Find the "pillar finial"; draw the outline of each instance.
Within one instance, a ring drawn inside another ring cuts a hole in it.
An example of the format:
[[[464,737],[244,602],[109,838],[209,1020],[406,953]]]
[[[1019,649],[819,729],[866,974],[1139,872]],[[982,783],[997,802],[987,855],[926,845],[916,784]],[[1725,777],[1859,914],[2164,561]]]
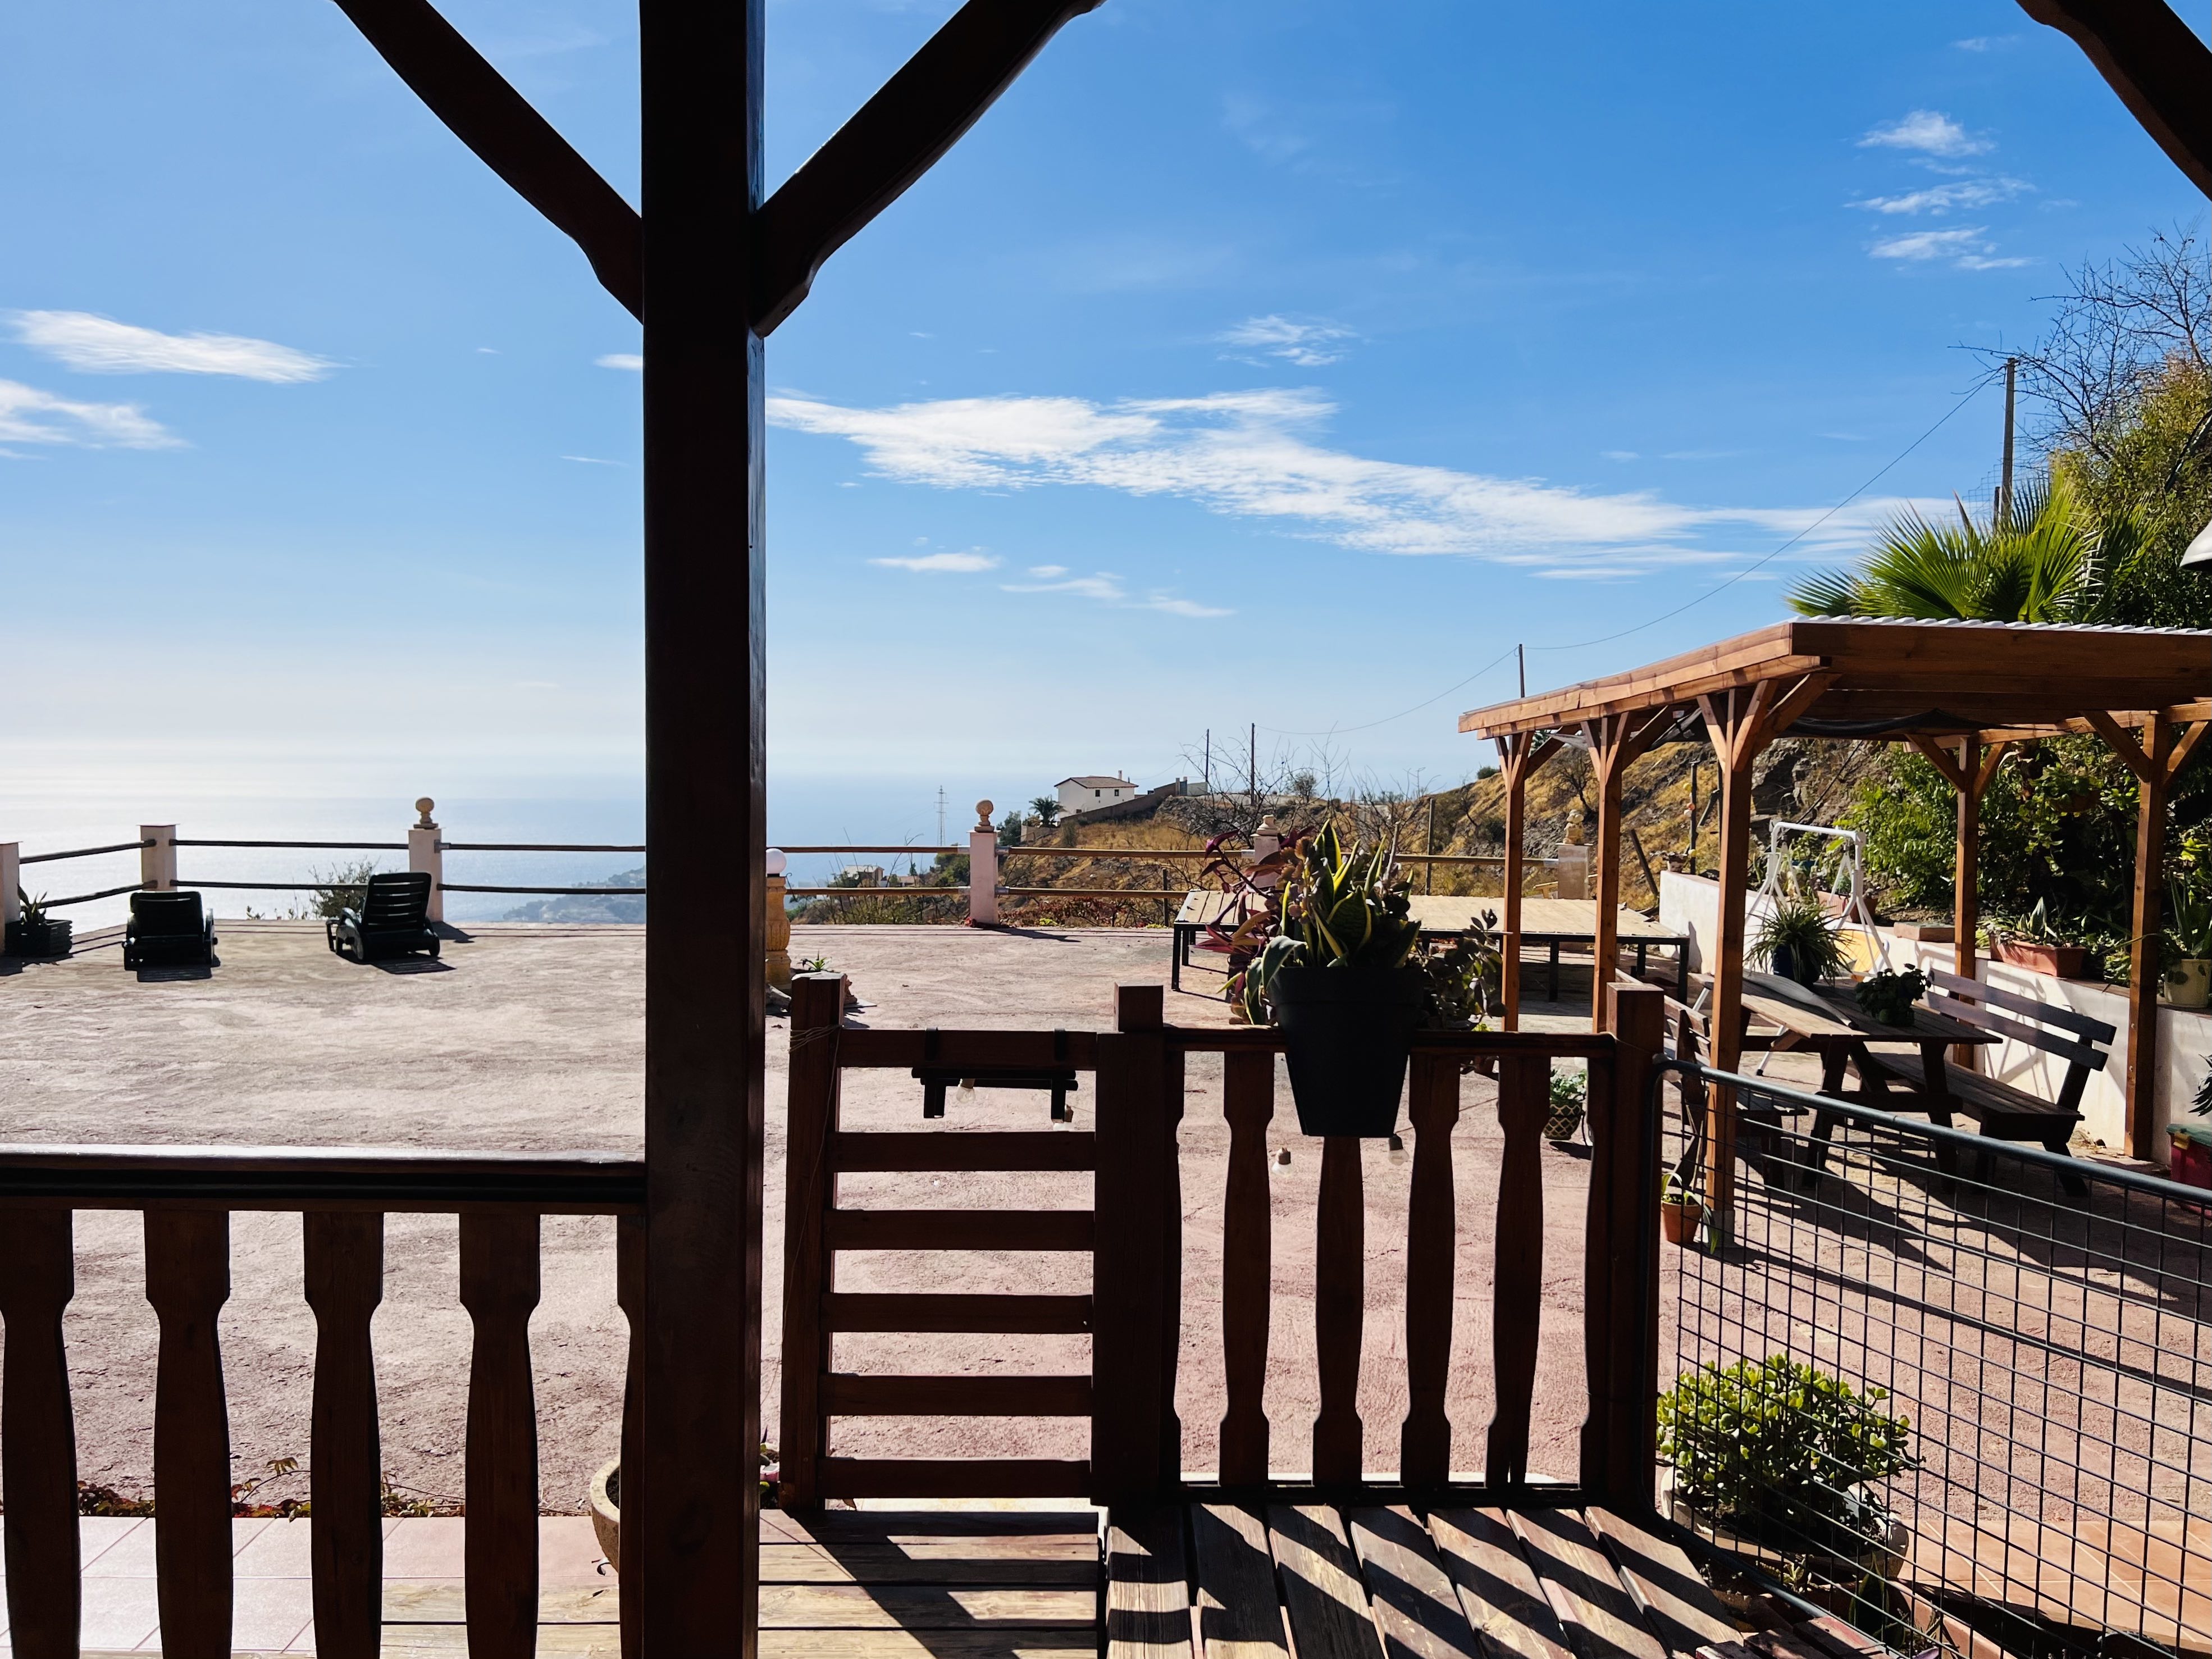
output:
[[[434,806],[434,800],[428,796],[416,799],[415,806],[418,815],[418,823],[413,827],[423,830],[431,830],[438,827],[430,817]]]
[[[994,829],[990,817],[994,808],[994,803],[988,799],[980,800],[975,805],[978,821],[975,827],[977,832],[989,832]]]

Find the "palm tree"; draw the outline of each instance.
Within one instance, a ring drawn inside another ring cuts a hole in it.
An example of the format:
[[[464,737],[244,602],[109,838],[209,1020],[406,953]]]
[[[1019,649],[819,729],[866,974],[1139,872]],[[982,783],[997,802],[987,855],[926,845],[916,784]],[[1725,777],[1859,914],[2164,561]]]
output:
[[[1803,582],[1789,599],[1793,609],[1805,616],[2047,623],[2095,621],[2110,569],[2128,559],[2139,536],[2133,520],[2099,523],[2082,513],[2063,471],[2025,483],[1988,520],[1976,521],[1960,504],[1958,526],[1931,524],[1911,508],[1890,520],[1857,569],[1821,573]]]

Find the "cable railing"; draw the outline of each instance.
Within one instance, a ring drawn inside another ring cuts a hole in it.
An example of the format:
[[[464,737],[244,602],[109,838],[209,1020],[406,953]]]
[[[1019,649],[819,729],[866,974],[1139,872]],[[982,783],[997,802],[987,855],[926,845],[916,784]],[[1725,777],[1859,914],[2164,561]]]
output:
[[[1902,1652],[2001,1653],[2036,1659],[2212,1647],[2212,1224],[2204,1192],[2150,1176],[1938,1127],[1745,1076],[1672,1066],[1682,1083],[1684,1115],[1667,1129],[1668,1206],[1680,1234],[1673,1390],[1662,1398],[1662,1452],[1670,1466],[1661,1506],[1749,1568],[1831,1607]],[[1737,1170],[1732,1239],[1716,1253],[1696,1243],[1694,1215],[1713,1084],[1734,1094]]]

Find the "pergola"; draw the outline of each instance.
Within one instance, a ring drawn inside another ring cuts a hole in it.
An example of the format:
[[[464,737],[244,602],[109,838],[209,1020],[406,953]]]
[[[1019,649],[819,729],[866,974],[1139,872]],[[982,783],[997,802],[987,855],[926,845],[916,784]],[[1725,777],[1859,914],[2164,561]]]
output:
[[[1955,622],[1802,620],[1784,623],[1653,665],[1465,714],[1459,728],[1498,742],[1506,784],[1505,869],[1521,867],[1528,778],[1572,739],[1588,744],[1597,790],[1593,878],[1597,921],[1595,960],[1601,977],[1613,962],[1620,882],[1623,775],[1630,763],[1662,741],[1709,741],[1721,769],[1719,932],[1705,963],[1712,981],[1709,1026],[1714,1065],[1733,1070],[1739,1058],[1753,768],[1766,746],[1783,737],[1911,744],[1957,791],[1955,938],[1959,974],[1974,978],[1980,800],[2011,746],[2069,732],[2100,735],[2139,780],[2126,1084],[2129,1152],[2148,1158],[2156,1130],[2158,938],[2161,924],[2165,816],[2172,781],[2212,725],[2212,632]],[[1517,1026],[1521,894],[1510,881],[1504,902],[1505,1021]]]

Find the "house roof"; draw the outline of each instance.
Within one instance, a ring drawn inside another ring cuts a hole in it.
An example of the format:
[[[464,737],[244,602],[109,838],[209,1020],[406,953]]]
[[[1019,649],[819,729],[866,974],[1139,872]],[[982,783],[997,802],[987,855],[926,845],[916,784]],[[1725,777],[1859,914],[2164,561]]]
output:
[[[1071,783],[1080,787],[1097,788],[1109,787],[1134,789],[1135,786],[1128,780],[1116,776],[1102,776],[1091,775],[1069,777],[1060,781],[1054,787],[1063,787]]]
[[[1652,665],[1466,713],[1459,730],[1490,738],[1557,729],[1610,714],[1632,714],[1678,706],[1694,715],[1701,696],[1776,682],[1775,704],[1800,685],[1808,696],[1783,735],[1829,738],[2013,733],[2027,738],[2077,728],[2087,716],[2171,711],[2173,720],[2212,718],[2212,631],[1956,622],[1804,619],[1784,622]]]

